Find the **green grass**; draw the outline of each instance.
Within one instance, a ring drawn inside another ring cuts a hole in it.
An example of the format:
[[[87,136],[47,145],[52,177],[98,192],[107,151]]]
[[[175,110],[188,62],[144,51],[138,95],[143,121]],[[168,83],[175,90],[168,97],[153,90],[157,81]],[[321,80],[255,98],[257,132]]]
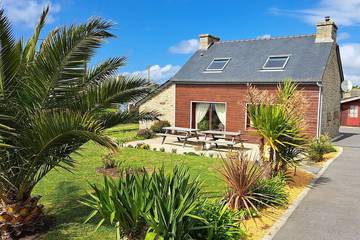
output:
[[[41,203],[45,205],[45,209],[48,214],[54,216],[56,220],[55,225],[42,239],[85,239],[89,240],[94,239],[115,239],[115,232],[112,227],[105,225],[95,232],[96,222],[92,222],[89,224],[83,224],[84,219],[89,213],[89,209],[81,205],[78,201],[85,197],[90,189],[88,182],[93,183],[101,183],[103,177],[95,172],[96,168],[102,165],[101,158],[106,152],[106,150],[90,142],[83,146],[79,154],[73,156],[77,161],[77,165],[72,174],[62,169],[52,171],[48,176],[41,181],[35,189],[34,194],[42,196]],[[122,148],[115,157],[117,160],[122,161],[128,166],[137,167],[145,167],[148,169],[164,166],[167,171],[177,164],[183,164],[189,167],[192,176],[198,176],[203,182],[203,190],[204,196],[212,198],[223,196],[225,186],[218,171],[221,165],[221,159],[193,156],[188,156],[145,150],[126,148]],[[122,141],[127,141],[138,139],[136,135],[138,128],[138,124],[127,124],[108,130],[108,134]]]

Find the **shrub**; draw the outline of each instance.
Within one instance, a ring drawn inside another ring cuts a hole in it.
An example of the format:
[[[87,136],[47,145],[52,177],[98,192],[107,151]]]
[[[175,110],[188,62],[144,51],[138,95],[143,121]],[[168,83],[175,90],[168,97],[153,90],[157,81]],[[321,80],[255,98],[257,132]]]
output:
[[[138,137],[143,137],[141,138],[148,139],[153,138],[155,134],[154,133],[152,130],[145,128],[147,129],[140,129],[137,134]]]
[[[177,153],[177,149],[175,148],[174,148],[170,151],[175,154]]]
[[[198,230],[191,232],[191,237],[194,239],[200,239],[223,240],[237,240],[245,238],[245,232],[241,230],[240,225],[239,212],[230,209],[227,204],[215,202],[215,203],[204,202],[194,213],[196,215],[205,220],[203,221],[197,220],[195,227]]]
[[[268,206],[275,206],[282,202],[282,195],[280,190],[276,189],[273,185],[275,183],[270,180],[265,180],[269,166],[261,166],[244,154],[240,154],[238,157],[228,158],[223,160],[223,169],[222,174],[224,177],[229,189],[225,197],[226,200],[231,208],[236,209],[241,209],[245,210],[251,218],[254,213],[260,215],[259,209]],[[278,190],[274,192],[270,190]],[[281,199],[277,199],[280,195]]]
[[[214,154],[213,153],[209,153],[208,157],[209,156],[211,158],[213,158]]]
[[[198,125],[198,129],[201,131],[204,131],[209,130],[209,123],[207,119],[203,119]]]
[[[157,148],[154,148],[151,150],[156,151],[157,151]]]
[[[272,200],[265,199],[262,201],[266,204],[273,206],[284,206],[288,201],[288,194],[286,190],[286,183],[287,177],[281,173],[277,174],[279,175],[273,177],[269,179],[265,179],[258,181],[257,185],[255,189],[257,193],[265,195],[272,196]],[[261,203],[260,206],[261,208]]]
[[[150,150],[150,145],[148,144],[142,143],[138,143],[136,146],[136,148],[140,149],[149,150]]]
[[[133,146],[129,144],[127,147],[130,148],[135,148]]]
[[[165,152],[165,148],[163,147],[162,147],[158,150],[161,152]]]
[[[307,153],[309,160],[317,162],[325,160],[324,159],[324,154],[332,152],[335,152],[336,150],[331,141],[329,137],[325,135],[323,135],[318,138],[313,139],[313,140],[309,145],[307,151]]]
[[[81,202],[93,210],[85,221],[86,223],[97,215],[100,219],[98,226],[99,228],[104,222],[108,222],[116,228],[117,236],[118,240],[124,235],[129,237],[138,235],[144,230],[145,224],[143,216],[148,211],[151,206],[151,195],[149,190],[151,179],[144,169],[143,174],[129,174],[125,172],[119,176],[123,176],[117,181],[107,177],[104,177],[104,183],[102,187],[98,187],[92,183],[91,187],[94,193],[90,194],[88,198]]]
[[[115,159],[114,159],[112,154],[108,154],[104,156],[103,156],[102,160],[103,164],[103,167],[106,169],[116,168],[118,165],[118,164]]]
[[[150,128],[153,132],[158,133],[159,133],[163,132],[163,128],[165,127],[169,127],[172,125],[168,122],[170,121],[158,121],[154,123]]]
[[[190,233],[193,229],[195,223],[194,219],[195,217],[192,213],[197,207],[199,203],[197,201],[200,195],[200,183],[197,179],[191,180],[188,169],[176,166],[169,175],[166,175],[164,168],[160,169],[158,172],[154,171],[152,176],[151,195],[153,198],[154,204],[150,211],[145,214],[145,219],[149,226],[146,239],[170,239],[177,240],[188,239]]]

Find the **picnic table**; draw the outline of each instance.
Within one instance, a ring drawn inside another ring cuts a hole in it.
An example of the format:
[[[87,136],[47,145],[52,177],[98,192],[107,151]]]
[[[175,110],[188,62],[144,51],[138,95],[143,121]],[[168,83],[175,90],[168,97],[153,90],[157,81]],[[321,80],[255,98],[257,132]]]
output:
[[[155,135],[163,137],[161,145],[162,144],[163,144],[168,136],[175,136],[179,142],[183,141],[183,148],[187,142],[188,139],[192,137],[196,137],[196,139],[199,139],[198,133],[198,129],[189,128],[175,127],[164,127],[165,133],[159,133]]]
[[[240,143],[241,143],[241,147],[243,148],[243,142],[241,138],[241,132],[218,131],[216,130],[208,130],[199,132],[205,136],[204,140],[200,140],[203,144],[204,148],[206,143],[212,144],[216,144],[215,145],[217,149],[220,145],[225,145],[229,147],[233,148],[235,144]]]

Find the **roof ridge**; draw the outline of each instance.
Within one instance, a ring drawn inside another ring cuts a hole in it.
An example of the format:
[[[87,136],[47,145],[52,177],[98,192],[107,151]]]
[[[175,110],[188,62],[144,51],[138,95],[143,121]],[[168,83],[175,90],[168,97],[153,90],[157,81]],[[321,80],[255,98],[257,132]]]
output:
[[[304,34],[302,35],[297,35],[281,36],[277,37],[263,38],[245,39],[239,40],[228,40],[217,42],[215,43],[223,43],[240,42],[259,41],[264,40],[270,40],[285,39],[298,38],[309,37],[313,37],[317,35],[315,34]]]

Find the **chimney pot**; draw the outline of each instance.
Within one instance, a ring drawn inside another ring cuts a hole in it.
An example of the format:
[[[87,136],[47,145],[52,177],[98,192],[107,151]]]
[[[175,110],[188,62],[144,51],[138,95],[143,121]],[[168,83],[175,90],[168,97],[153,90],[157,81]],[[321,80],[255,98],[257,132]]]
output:
[[[220,40],[220,38],[213,36],[209,34],[201,34],[200,36],[199,34],[200,45],[199,49],[202,50],[207,50],[210,46],[216,42],[219,42]]]
[[[334,21],[332,20],[330,16],[325,16],[325,20],[318,23],[317,22],[316,29],[316,37],[315,41],[316,43],[327,42],[336,42],[337,28],[337,27]]]

